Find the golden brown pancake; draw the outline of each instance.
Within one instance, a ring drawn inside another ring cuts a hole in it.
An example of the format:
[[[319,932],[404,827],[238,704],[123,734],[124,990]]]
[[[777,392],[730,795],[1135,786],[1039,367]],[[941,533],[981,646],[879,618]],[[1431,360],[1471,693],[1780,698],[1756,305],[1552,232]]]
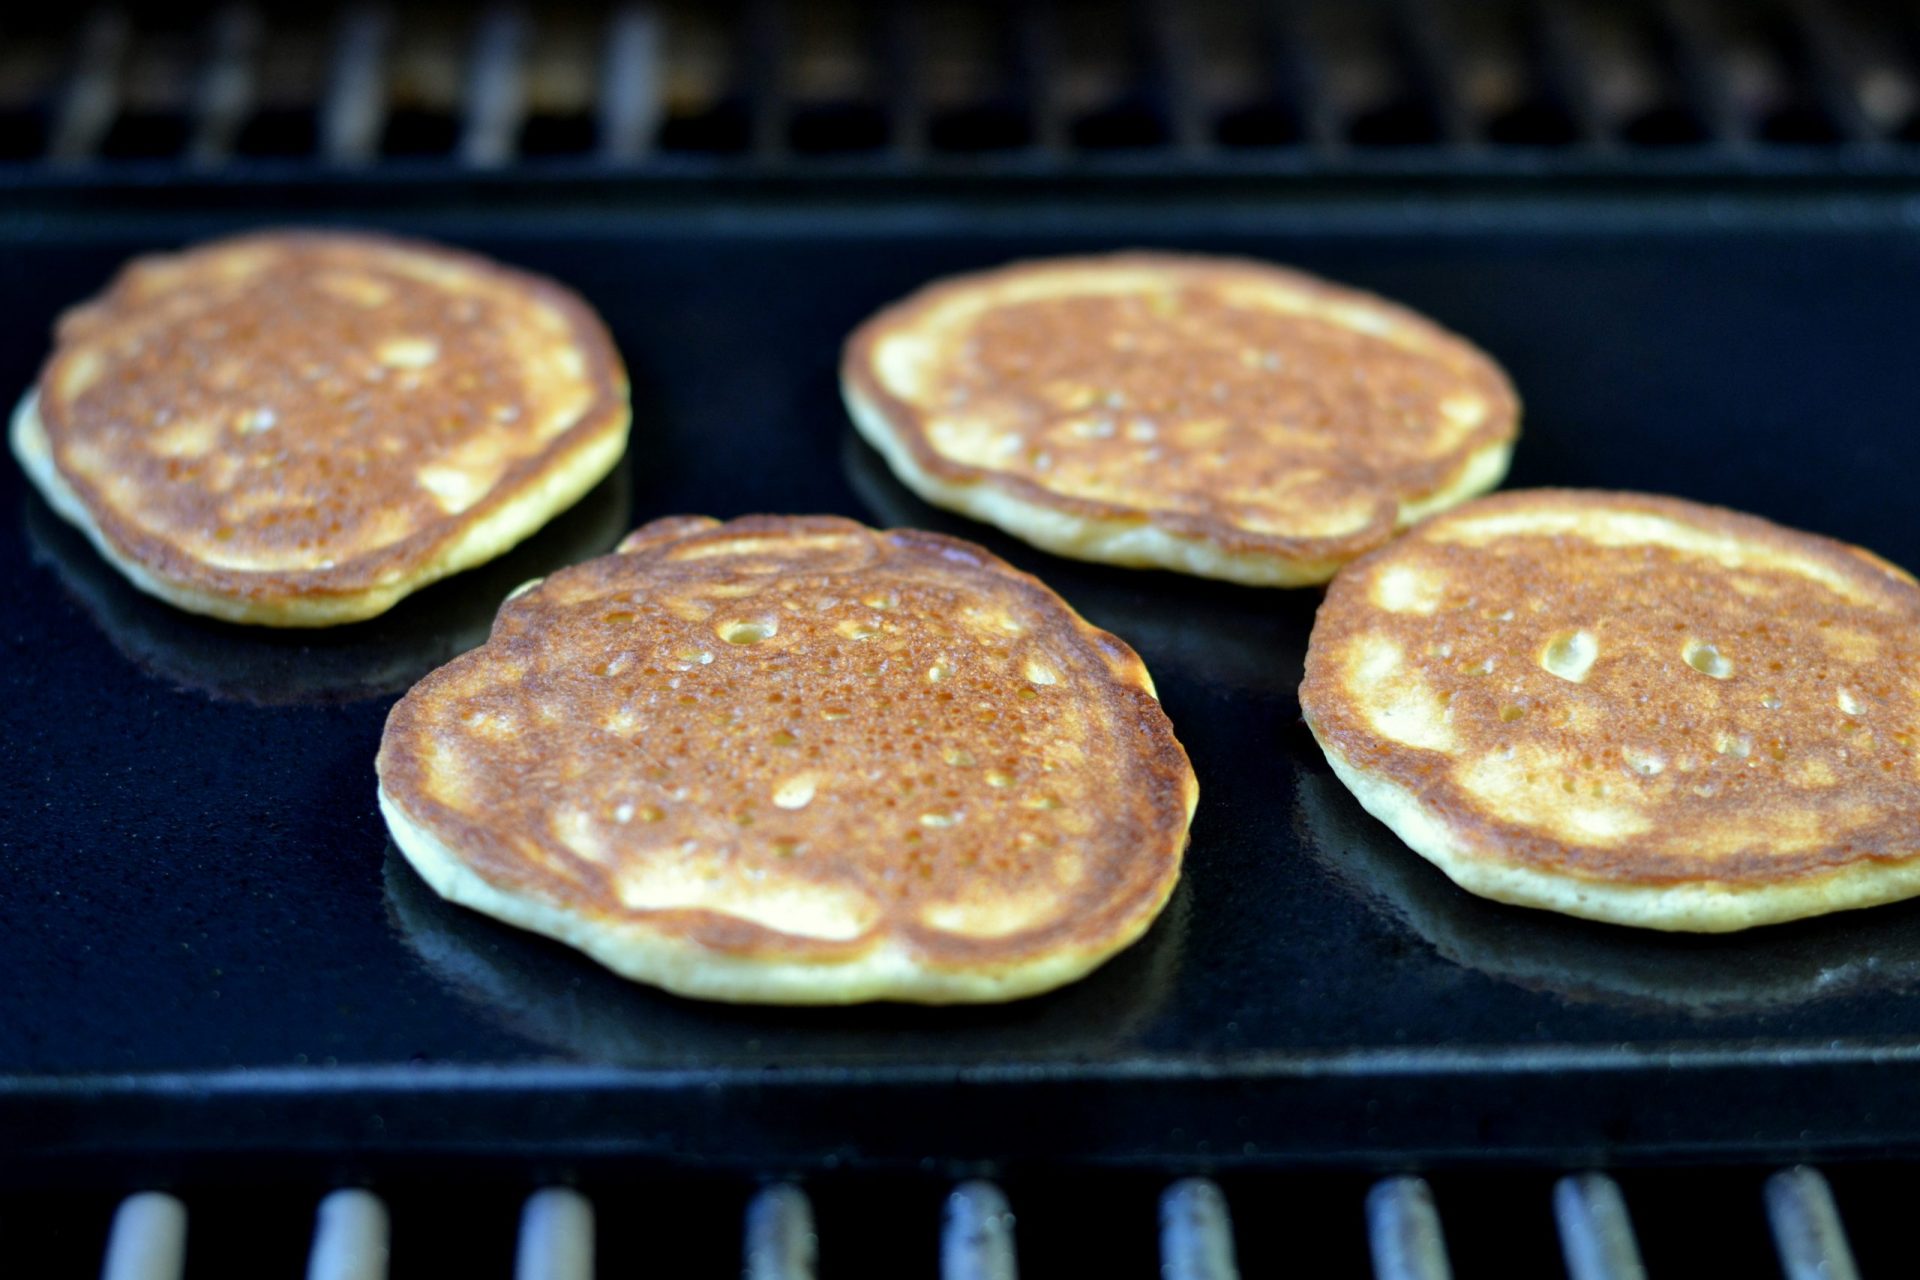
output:
[[[264,232],[131,262],[103,295],[60,318],[55,351],[13,419],[13,451],[54,508],[81,528],[135,585],[184,609],[238,622],[318,627],[373,616],[424,584],[497,556],[573,503],[614,466],[624,448],[629,419],[626,374],[602,324],[576,295],[552,282],[437,246],[357,233]]]
[[[1500,368],[1466,341],[1391,302],[1262,262],[1164,254],[1131,253],[1025,263],[933,284],[871,318],[849,339],[842,363],[843,391],[854,423],[906,484],[929,502],[960,511],[1061,555],[1265,585],[1315,584],[1424,515],[1491,488],[1505,473],[1517,427],[1518,401]]]
[[[399,849],[442,896],[571,944],[623,975],[694,997],[812,1005],[886,999],[931,1003],[1008,1000],[1072,982],[1138,937],[1161,910],[1177,878],[1198,786],[1139,660],[1122,642],[1084,622],[1042,584],[967,542],[911,530],[880,532],[841,518],[761,516],[721,524],[693,516],[656,521],[629,536],[616,553],[559,572],[507,600],[487,644],[429,675],[393,708],[380,751],[381,804]]]
[[[1335,771],[1368,809],[1465,888],[1488,897],[1611,922],[1671,930],[1724,931],[1889,901],[1920,894],[1920,589],[1908,574],[1863,550],[1726,510],[1638,494],[1546,490],[1509,493],[1461,506],[1342,571],[1316,618],[1301,695],[1302,710]]]

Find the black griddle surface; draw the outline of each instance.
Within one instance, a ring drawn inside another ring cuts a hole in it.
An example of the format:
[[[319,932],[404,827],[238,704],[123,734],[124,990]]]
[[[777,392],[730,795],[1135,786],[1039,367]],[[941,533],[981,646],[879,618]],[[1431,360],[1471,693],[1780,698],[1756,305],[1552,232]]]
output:
[[[917,502],[851,434],[835,390],[839,338],[868,311],[935,276],[1026,255],[1148,245],[1267,256],[1386,293],[1471,336],[1509,367],[1527,405],[1512,483],[1634,487],[1727,504],[1854,541],[1918,566],[1920,242],[1900,197],[1846,195],[1559,201],[1104,202],[1026,214],[1018,206],[575,203],[496,216],[463,202],[333,218],[440,237],[571,282],[601,310],[633,369],[636,423],[630,460],[577,510],[500,563],[438,585],[376,622],[319,635],[272,635],[188,618],[133,592],[4,465],[0,476],[0,1138],[18,1171],[137,1155],[620,1155],[770,1168],[948,1159],[1248,1162],[1806,1154],[1920,1146],[1920,905],[1888,907],[1724,939],[1670,938],[1584,924],[1469,898],[1371,821],[1331,776],[1299,719],[1295,690],[1318,591],[1260,591],[1061,561]],[[387,706],[412,679],[483,636],[495,603],[515,582],[609,548],[624,529],[665,513],[829,512],[973,537],[1045,581],[1144,655],[1203,784],[1186,878],[1165,917],[1141,944],[1077,987],[1001,1009],[792,1011],[707,1007],[623,983],[563,948],[438,902],[391,849],[374,804],[373,758]],[[287,209],[228,197],[218,213],[40,214],[27,198],[0,212],[0,389],[28,385],[58,307],[91,294],[126,254],[285,216]]]

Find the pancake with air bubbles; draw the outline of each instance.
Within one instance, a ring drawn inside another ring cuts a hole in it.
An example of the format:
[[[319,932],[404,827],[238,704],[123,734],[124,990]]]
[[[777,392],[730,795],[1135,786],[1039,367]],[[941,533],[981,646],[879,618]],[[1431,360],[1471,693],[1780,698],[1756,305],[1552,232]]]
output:
[[[579,298],[559,285],[452,249],[364,234],[269,231],[132,261],[101,296],[60,317],[55,350],[13,418],[11,446],[48,502],[139,588],[184,609],[241,623],[320,627],[374,616],[423,585],[501,554],[576,501],[615,465],[625,446],[629,420],[627,377],[602,323]]]
[[[1505,374],[1476,347],[1412,312],[1373,296],[1260,262],[1165,254],[1127,254],[1030,262],[937,283],[870,318],[848,341],[842,363],[843,392],[854,424],[907,485],[928,501],[984,521],[1059,555],[1263,585],[1317,584],[1421,517],[1491,488],[1504,476],[1517,430],[1518,402]]]
[[[1611,922],[1668,930],[1725,931],[1913,897],[1920,883],[1920,589],[1907,573],[1861,549],[1718,508],[1635,494],[1544,490],[1499,494],[1437,517],[1340,574],[1320,610],[1310,644],[1301,708],[1335,772],[1373,814],[1465,888],[1491,898]]]
[[[913,530],[876,531],[842,518],[752,517],[728,523],[683,516],[632,533],[616,553],[556,573],[508,598],[487,643],[426,677],[391,711],[378,760],[381,804],[398,848],[440,895],[571,944],[623,975],[690,996],[741,1002],[836,1004],[883,999],[931,1003],[1008,1000],[1072,982],[1139,937],[1161,910],[1177,879],[1198,786],[1141,662],[1120,640],[1085,623],[1044,585],[969,543]]]

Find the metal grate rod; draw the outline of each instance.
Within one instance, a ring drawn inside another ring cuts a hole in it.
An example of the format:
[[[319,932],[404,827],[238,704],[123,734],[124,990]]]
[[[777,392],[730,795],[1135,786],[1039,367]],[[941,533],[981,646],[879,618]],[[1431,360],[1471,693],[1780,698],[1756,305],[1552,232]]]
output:
[[[522,63],[527,33],[527,17],[516,5],[504,4],[490,8],[481,20],[475,37],[466,105],[466,128],[460,144],[461,159],[468,165],[485,168],[504,166],[514,158],[527,106]]]
[[[49,160],[58,165],[78,165],[94,159],[120,108],[119,74],[131,37],[129,22],[120,10],[108,8],[94,12],[87,20],[77,41],[75,64],[54,121],[48,151]]]
[[[1646,1273],[1623,1197],[1616,1182],[1601,1173],[1590,1173],[1562,1178],[1556,1185],[1552,1200],[1570,1280],[1646,1280]]]
[[[579,1193],[567,1188],[553,1187],[535,1192],[527,1201],[522,1212],[515,1264],[515,1280],[594,1280],[594,1215],[591,1203]]]
[[[319,1203],[306,1280],[387,1280],[390,1251],[390,1227],[387,1209],[379,1198],[366,1190],[348,1189],[332,1192]]]
[[[1035,0],[1031,3],[1016,6],[1014,46],[1022,87],[1032,124],[1032,138],[1035,150],[1046,156],[1058,156],[1067,152],[1069,137],[1068,124],[1056,89],[1057,29],[1053,7],[1047,0]]]
[[[884,93],[890,148],[897,157],[909,160],[921,159],[927,149],[928,125],[922,74],[926,44],[926,22],[921,6],[913,4],[891,5],[884,29],[881,61],[890,82]]]
[[[1212,1181],[1192,1177],[1171,1185],[1160,1199],[1160,1244],[1162,1280],[1238,1280],[1239,1274],[1226,1198]]]
[[[1337,151],[1346,144],[1343,122],[1328,90],[1322,69],[1313,55],[1313,46],[1300,5],[1283,0],[1272,0],[1262,8],[1264,24],[1270,48],[1270,61],[1278,94],[1298,119],[1301,137],[1309,147],[1321,152]]]
[[[1206,152],[1212,142],[1209,115],[1196,71],[1198,56],[1190,24],[1191,14],[1187,7],[1172,0],[1149,0],[1144,9],[1144,54],[1149,80],[1162,104],[1168,124],[1170,140],[1177,151],[1190,155]]]
[[[1450,1280],[1452,1275],[1445,1248],[1441,1225],[1430,1187],[1417,1177],[1396,1177],[1374,1185],[1366,1199],[1369,1244],[1377,1280]]]
[[[751,152],[762,159],[777,159],[787,155],[790,125],[786,72],[786,14],[780,0],[753,0],[749,7],[742,35],[742,59],[737,75],[748,101]]]
[[[1853,49],[1833,14],[1810,0],[1786,0],[1787,27],[1795,38],[1793,44],[1804,64],[1803,69],[1820,109],[1845,140],[1854,144],[1874,144],[1883,140],[1855,90]]]
[[[815,1280],[818,1241],[810,1202],[802,1190],[792,1185],[777,1185],[760,1192],[747,1210],[744,1273],[746,1280]]]
[[[1016,1280],[1018,1275],[1014,1245],[1014,1216],[1003,1193],[990,1182],[975,1180],[960,1184],[947,1196],[941,1245],[941,1280]]]
[[[391,31],[391,16],[384,7],[359,6],[349,10],[341,20],[320,119],[320,147],[323,157],[336,164],[366,164],[376,158],[387,114],[386,53]]]
[[[1764,1191],[1767,1213],[1786,1280],[1858,1280],[1859,1275],[1832,1193],[1824,1175],[1805,1165],[1781,1171],[1768,1179]]]
[[[240,5],[231,5],[218,12],[211,22],[207,65],[200,82],[195,108],[197,126],[187,153],[188,164],[213,168],[227,160],[252,104],[254,93],[253,63],[261,40],[261,23],[257,12]]]
[[[1603,112],[1594,83],[1591,64],[1581,55],[1579,34],[1567,0],[1534,0],[1530,13],[1530,49],[1547,91],[1562,105],[1573,122],[1583,146],[1608,149],[1616,143],[1615,131]]]
[[[653,149],[665,111],[662,77],[662,22],[652,4],[637,3],[620,6],[610,18],[602,75],[600,125],[601,150],[608,159],[629,162],[641,159]]]
[[[134,1194],[121,1203],[112,1222],[101,1280],[179,1280],[184,1271],[187,1225],[186,1207],[175,1197],[157,1191]]]
[[[1437,12],[1439,6],[1419,0],[1393,0],[1392,23],[1405,74],[1432,116],[1441,142],[1455,148],[1474,144],[1478,140],[1473,118],[1464,101],[1453,71],[1457,64],[1452,55]]]
[[[1750,141],[1750,125],[1738,107],[1727,73],[1724,59],[1716,56],[1715,41],[1701,6],[1694,0],[1666,0],[1657,7],[1662,29],[1683,92],[1714,142],[1729,146],[1741,146]]]

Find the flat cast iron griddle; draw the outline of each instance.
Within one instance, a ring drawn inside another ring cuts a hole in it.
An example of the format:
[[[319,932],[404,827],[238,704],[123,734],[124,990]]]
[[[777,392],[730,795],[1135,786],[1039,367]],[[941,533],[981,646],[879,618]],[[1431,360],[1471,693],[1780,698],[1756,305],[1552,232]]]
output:
[[[835,388],[838,339],[867,312],[932,277],[1024,256],[1140,245],[1266,256],[1386,293],[1466,333],[1506,363],[1527,404],[1512,483],[1633,487],[1730,504],[1920,564],[1916,221],[1901,195],[1835,188],[1468,193],[1262,192],[1257,185],[1150,198],[1116,188],[1070,203],[958,195],[650,197],[600,186],[519,203],[505,186],[384,192],[320,183],[310,189],[16,199],[0,210],[0,390],[27,386],[58,308],[94,292],[125,255],[297,215],[439,237],[569,281],[604,313],[635,377],[632,458],[577,509],[501,562],[433,587],[378,621],[325,634],[273,634],[188,618],[133,592],[5,466],[0,475],[0,1133],[8,1178],[192,1162],[615,1157],[766,1171],[971,1160],[1210,1165],[1774,1158],[1920,1151],[1920,903],[1712,939],[1637,934],[1486,903],[1460,892],[1366,816],[1332,777],[1300,721],[1295,692],[1318,591],[1262,591],[1061,561],[916,501],[851,433]],[[624,529],[665,513],[829,512],[969,536],[1039,576],[1145,656],[1203,784],[1186,877],[1164,918],[1141,943],[1079,986],[1005,1008],[788,1010],[703,1006],[622,982],[564,948],[439,902],[392,849],[375,808],[372,763],[387,706],[414,678],[479,639],[504,591],[525,578],[608,549]]]

